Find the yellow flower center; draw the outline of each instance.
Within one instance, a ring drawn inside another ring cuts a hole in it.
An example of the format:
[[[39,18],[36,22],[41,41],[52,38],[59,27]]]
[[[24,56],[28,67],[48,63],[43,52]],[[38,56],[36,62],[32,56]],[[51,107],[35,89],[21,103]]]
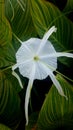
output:
[[[39,57],[38,56],[34,56],[34,60],[37,61],[39,60]]]

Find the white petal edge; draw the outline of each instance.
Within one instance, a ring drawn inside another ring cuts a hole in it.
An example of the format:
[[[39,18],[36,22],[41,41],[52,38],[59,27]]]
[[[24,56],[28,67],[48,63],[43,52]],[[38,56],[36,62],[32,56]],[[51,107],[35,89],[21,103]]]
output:
[[[60,52],[56,52],[56,53],[49,54],[40,56],[41,59],[45,58],[54,57],[62,57],[62,56],[66,57],[73,58],[73,54],[71,53]]]
[[[31,38],[26,41],[24,41],[24,42],[19,39],[15,34],[16,33],[13,33],[14,36],[23,46],[24,44],[25,48],[29,50],[30,51],[32,51],[28,48],[27,43],[32,43],[35,39],[36,38]],[[19,47],[18,51],[20,49]]]
[[[64,98],[68,99],[66,95],[64,93],[61,86],[58,81],[55,77],[51,70],[42,62],[42,64],[46,72],[50,77],[53,83],[57,89],[60,95],[66,97]]]
[[[12,70],[14,70],[20,66],[20,65],[25,64],[33,60],[31,59],[24,61],[20,63],[16,63],[16,64],[12,66]]]
[[[25,98],[25,115],[26,121],[26,125],[28,125],[28,119],[29,121],[28,114],[28,107],[30,96],[31,91],[34,79],[35,75],[36,68],[35,67],[35,63],[32,67],[32,70],[29,78],[29,82],[27,88]]]
[[[22,89],[23,87],[23,86],[20,78],[16,72],[14,71],[12,71],[12,75],[16,77],[18,81],[20,86],[21,86]]]
[[[42,40],[41,41],[40,46],[39,44],[39,49],[37,50],[37,54],[39,54],[41,50],[42,50],[46,43],[48,39],[53,32],[56,32],[57,28],[54,26],[53,26],[48,30],[49,31],[44,34],[46,35],[44,35]]]

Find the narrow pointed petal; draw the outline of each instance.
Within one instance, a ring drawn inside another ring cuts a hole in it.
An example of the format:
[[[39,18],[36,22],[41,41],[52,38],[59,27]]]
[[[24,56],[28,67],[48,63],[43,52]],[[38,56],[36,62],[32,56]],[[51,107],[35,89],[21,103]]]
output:
[[[51,55],[58,57],[65,56],[65,57],[69,57],[73,58],[73,54],[71,53],[59,52],[56,53]]]
[[[20,78],[16,72],[14,71],[12,71],[12,75],[16,77],[18,81],[20,86],[21,86],[22,89],[23,87],[23,86]]]
[[[22,67],[24,63],[24,65],[32,61],[32,59],[28,59],[30,60],[24,60],[26,61],[19,62],[12,66],[12,70],[15,70],[16,68],[20,68],[21,65]]]
[[[34,79],[35,75],[35,71],[36,67],[35,69],[35,63],[32,67],[31,73],[29,78],[29,82],[27,88],[25,98],[25,115],[26,121],[26,125],[28,125],[28,108],[30,96],[31,91]]]
[[[54,57],[66,57],[73,58],[73,53],[69,53],[61,52],[55,52],[57,53],[48,54],[40,56],[41,59],[45,58]]]
[[[51,43],[52,42],[47,41],[49,42],[46,42],[45,46],[40,53],[39,56],[40,61],[41,61],[49,66],[53,67],[52,68],[51,70],[53,71],[56,70],[57,66],[57,57],[52,57],[52,58],[48,55],[51,55],[53,52],[55,54],[56,53],[55,49]],[[40,72],[40,71],[39,70],[39,72]]]
[[[49,73],[51,74],[49,75],[53,83],[57,89],[60,95],[65,97],[67,100],[67,97],[64,93],[61,86],[58,81],[55,77],[53,73]]]
[[[67,100],[67,95],[66,97],[63,91],[61,86],[58,81],[55,77],[54,75],[47,65],[42,62],[42,64],[40,64],[44,67],[43,68],[47,75],[49,75],[53,83],[57,89],[60,95],[65,97]]]
[[[42,40],[43,41],[47,41],[49,37],[50,37],[52,33],[57,31],[57,28],[54,26],[53,26],[48,30],[47,34],[46,32]]]
[[[47,33],[46,32],[42,40],[41,41],[39,48],[37,52],[38,55],[41,50],[42,50],[46,43],[48,39],[53,32],[56,32],[57,28],[54,26],[52,27],[51,27]]]
[[[31,91],[33,83],[33,81],[32,83],[30,79],[29,81],[26,92],[25,101],[25,115],[26,121],[26,125],[28,125],[28,107],[30,96]]]
[[[17,67],[18,69],[18,64],[16,64],[12,66],[12,70],[14,71]]]

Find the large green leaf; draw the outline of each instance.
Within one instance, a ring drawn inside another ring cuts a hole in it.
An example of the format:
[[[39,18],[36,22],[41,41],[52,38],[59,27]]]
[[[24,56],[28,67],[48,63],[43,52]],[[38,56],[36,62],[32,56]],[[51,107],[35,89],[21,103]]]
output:
[[[3,7],[1,5],[0,12],[0,69],[4,70],[0,72],[1,92],[1,96],[0,98],[2,106],[2,108],[0,104],[1,113],[1,117],[3,118],[3,122],[4,121],[12,127],[13,126],[19,122],[19,115],[21,115],[19,111],[20,102],[18,98],[18,96],[15,91],[19,92],[19,85],[17,81],[12,75],[10,70],[3,71],[7,68],[6,67],[12,66],[15,62],[15,54],[20,45],[16,38],[16,36],[23,40],[23,41],[31,37],[35,37],[37,36],[41,38],[42,38],[45,32],[53,25],[55,25],[57,28],[57,32],[53,34],[50,38],[50,40],[55,47],[57,51],[61,51],[72,50],[73,48],[73,35],[72,37],[73,31],[73,26],[72,22],[67,19],[59,10],[57,7],[50,3],[43,0],[15,0],[5,0],[5,4],[4,2]],[[55,103],[54,104],[57,102],[54,102],[54,97],[55,95],[55,100],[57,100],[55,94],[54,92],[50,92],[54,94],[51,94],[52,96],[53,97],[49,96],[50,100],[50,102],[49,104],[53,102]],[[65,59],[60,59],[61,62],[65,64],[69,65],[69,61],[68,63]],[[58,100],[61,100],[62,104],[66,101],[61,97],[60,96]],[[68,109],[66,109],[66,112],[69,108],[71,111],[72,105],[70,108],[70,104],[65,104],[68,106]],[[67,86],[71,86],[62,79],[60,80],[63,82],[65,82]],[[5,17],[4,14],[4,5],[5,7]],[[58,113],[57,117],[59,114],[60,116],[59,112],[58,108],[57,107]],[[55,89],[56,95],[58,95],[57,91]],[[13,110],[11,113],[10,109],[12,110],[11,106],[12,108],[13,106]],[[71,106],[72,104],[72,100],[68,99],[71,101]],[[41,127],[39,124],[39,123],[37,124]],[[39,120],[37,121],[40,121],[40,117]],[[52,88],[51,91],[53,91]],[[49,109],[51,109],[50,106]],[[66,117],[66,116],[67,115],[63,116]],[[43,121],[45,118],[43,119],[42,117]],[[62,101],[63,99],[63,103]],[[13,123],[14,121],[14,125]]]
[[[16,0],[12,0],[10,3],[9,0],[6,0],[5,3],[5,12],[6,16],[10,22],[12,29],[13,33],[14,33],[23,40],[25,40],[33,36],[36,36],[36,32],[33,24],[31,15],[30,14],[30,7],[29,9],[30,5],[30,2],[26,1],[28,0],[23,0],[18,2],[17,0],[15,1]]]
[[[4,3],[1,3],[0,5],[1,9],[0,7],[1,14],[0,17],[0,68],[1,68],[12,65],[14,63],[15,59],[14,57],[15,51],[11,43],[12,37],[12,33],[10,25],[7,19],[5,18],[4,13]]]
[[[6,125],[11,127],[14,128],[18,125],[21,120],[22,116],[21,107],[21,102],[19,97],[14,88],[14,86],[17,86],[18,88],[18,84],[13,80],[11,80],[10,73],[9,71],[9,75],[7,74],[8,72],[4,73],[6,72],[1,72],[0,70],[0,122],[4,123],[2,124],[6,124]]]
[[[71,130],[71,127],[73,130],[73,85],[71,85],[62,77],[58,75],[57,74],[57,79],[60,83],[66,96],[68,97],[68,100],[66,100],[66,98],[61,96],[58,92],[54,85],[52,87],[47,95],[41,110],[39,114],[39,117],[37,125],[37,130],[52,130],[57,129],[55,130],[59,129],[58,130],[61,128],[61,129],[63,128],[67,130],[67,129],[69,130],[69,129]]]

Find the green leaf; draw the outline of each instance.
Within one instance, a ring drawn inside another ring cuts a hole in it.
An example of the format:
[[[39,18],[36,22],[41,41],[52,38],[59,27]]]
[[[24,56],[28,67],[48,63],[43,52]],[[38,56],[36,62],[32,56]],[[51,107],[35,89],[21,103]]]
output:
[[[0,0],[0,19],[2,17],[2,13],[4,13],[4,0]]]
[[[67,3],[64,9],[64,12],[71,11],[73,11],[73,0],[67,0]]]
[[[3,124],[0,124],[0,130],[12,130]]]
[[[61,96],[58,92],[54,85],[52,87],[47,95],[41,110],[39,114],[38,122],[37,125],[38,129],[36,130],[42,130],[40,129],[47,130],[52,130],[57,129],[55,130],[59,129],[58,130],[61,128],[62,130],[62,128],[70,130],[69,129],[71,130],[71,127],[73,130],[73,85],[71,85],[62,77],[58,75],[57,74],[57,79],[61,85],[65,94],[68,98],[68,100],[66,100],[66,98]]]
[[[6,2],[5,0],[5,10],[6,16],[10,22],[12,29],[13,33],[17,35],[17,36],[23,40],[25,40],[33,36],[36,36],[36,32],[33,24],[31,15],[30,14],[30,2],[29,2],[26,0],[22,1],[24,0],[18,2],[17,0],[15,1],[16,0],[11,1],[7,0]]]
[[[21,88],[18,81],[12,74],[12,70],[8,69],[10,70],[6,70],[6,68],[4,71],[0,71],[2,73],[4,74],[2,75],[6,75],[5,76],[8,81],[9,82],[10,82],[17,93],[19,93],[21,90]],[[1,74],[0,77],[2,76]],[[4,79],[4,76],[3,77]],[[5,85],[6,85],[6,84],[5,83]]]
[[[73,49],[73,35],[72,37],[73,31],[73,26],[72,22],[67,19],[64,15],[65,14],[62,14],[58,8],[49,2],[44,1],[40,0],[34,1],[36,0],[31,0],[30,5],[31,14],[34,26],[35,26],[36,30],[41,38],[42,36],[43,38],[44,33],[52,26],[55,25],[57,28],[57,32],[52,34],[50,38],[49,39],[52,43],[57,51],[69,51]],[[67,65],[69,64],[66,58],[66,61],[64,57],[63,61],[62,58],[59,58],[60,62],[61,62]]]
[[[14,57],[15,51],[12,44],[11,43],[12,37],[12,33],[10,25],[8,21],[4,15],[4,4],[0,4],[1,8],[0,7],[1,10],[0,11],[2,12],[0,16],[0,68],[6,67],[11,65],[15,62],[15,58]]]
[[[10,25],[4,14],[4,0],[0,3],[0,46],[3,46],[7,44],[7,41],[11,41],[12,37],[12,34]]]
[[[11,80],[10,73],[10,71],[8,76],[7,72],[1,72],[0,70],[0,122],[2,122],[2,123],[7,125],[8,126],[12,128],[16,128],[20,122],[22,117],[21,106],[21,102],[19,96],[15,90],[14,88],[15,84],[18,88],[18,84],[13,80]]]

